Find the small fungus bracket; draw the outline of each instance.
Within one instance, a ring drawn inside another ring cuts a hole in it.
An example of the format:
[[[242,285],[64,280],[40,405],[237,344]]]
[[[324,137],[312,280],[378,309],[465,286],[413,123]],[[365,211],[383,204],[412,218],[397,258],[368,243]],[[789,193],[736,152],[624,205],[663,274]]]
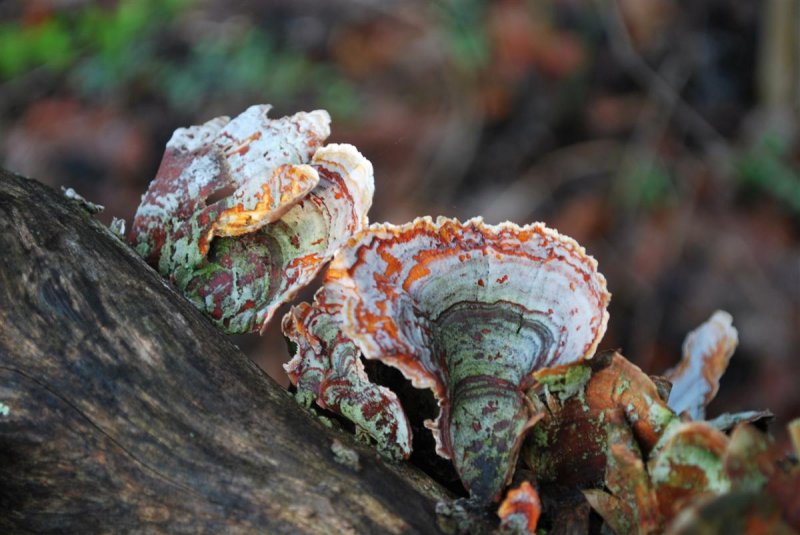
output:
[[[297,388],[297,394],[300,399],[313,399],[321,408],[330,410],[344,416],[376,441],[379,451],[396,460],[409,458],[411,451],[411,429],[405,413],[396,395],[388,389],[372,383],[365,372],[360,352],[353,342],[343,334],[340,311],[341,305],[334,291],[324,288],[317,292],[313,305],[303,303],[292,308],[283,320],[283,330],[285,335],[296,344],[297,350],[291,361],[284,366],[291,381]]]
[[[705,409],[718,392],[720,379],[726,370],[731,357],[738,344],[738,333],[732,324],[732,315],[723,311],[716,311],[707,321],[688,334],[683,344],[683,356],[681,362],[674,368],[666,373],[665,377],[673,384],[668,403],[678,414],[686,412],[693,420],[703,420],[705,416]]]
[[[508,491],[506,497],[501,504],[497,513],[501,520],[501,532],[510,533],[522,535],[535,535],[542,507],[538,492],[528,481],[524,481],[517,487]]]

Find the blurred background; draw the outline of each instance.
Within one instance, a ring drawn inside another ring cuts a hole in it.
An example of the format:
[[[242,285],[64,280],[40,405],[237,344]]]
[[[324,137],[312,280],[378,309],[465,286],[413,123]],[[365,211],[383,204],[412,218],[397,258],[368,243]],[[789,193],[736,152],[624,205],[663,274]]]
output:
[[[597,259],[613,293],[609,331],[600,347],[617,348],[649,373],[661,373],[680,359],[682,338],[719,308],[732,312],[741,342],[709,413],[770,407],[782,423],[800,415],[800,121],[800,3],[793,0],[740,1],[736,0],[263,0],[3,0],[0,4],[0,165],[55,186],[71,186],[91,201],[105,205],[104,223],[116,215],[130,222],[173,130],[221,115],[236,115],[253,103],[272,103],[275,116],[319,108],[329,109],[334,121],[331,141],[353,143],[375,164],[376,194],[370,220],[403,223],[418,215],[483,216],[489,223],[543,221],[580,241]],[[238,337],[235,341],[280,382],[287,383],[279,364],[289,359],[276,320],[264,337]]]

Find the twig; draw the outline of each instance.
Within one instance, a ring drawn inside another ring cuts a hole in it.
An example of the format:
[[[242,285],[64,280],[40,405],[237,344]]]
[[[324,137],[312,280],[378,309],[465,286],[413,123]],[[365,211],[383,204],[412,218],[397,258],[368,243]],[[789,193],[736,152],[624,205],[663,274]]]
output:
[[[616,0],[596,0],[606,27],[610,42],[612,52],[634,78],[639,83],[655,94],[669,106],[674,103],[676,117],[687,129],[695,134],[706,152],[717,165],[722,175],[730,175],[732,171],[734,156],[725,139],[711,124],[681,98],[677,91],[649,66],[636,50],[626,26],[621,8]]]

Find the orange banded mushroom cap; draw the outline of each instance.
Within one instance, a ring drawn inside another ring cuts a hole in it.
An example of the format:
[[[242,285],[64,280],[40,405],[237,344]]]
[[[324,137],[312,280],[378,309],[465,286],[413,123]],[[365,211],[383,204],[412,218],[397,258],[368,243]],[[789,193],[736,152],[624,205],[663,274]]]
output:
[[[480,501],[495,500],[510,476],[525,432],[537,419],[524,394],[533,383],[533,372],[542,368],[575,362],[592,356],[607,327],[609,294],[594,259],[577,243],[540,223],[524,226],[507,223],[491,227],[478,218],[463,223],[452,219],[420,218],[406,225],[374,225],[352,239],[334,258],[326,278],[326,285],[335,286],[342,296],[343,332],[359,346],[365,358],[377,359],[397,368],[418,388],[431,388],[442,410],[436,421],[427,423],[437,440],[437,453],[452,460],[467,490]]]

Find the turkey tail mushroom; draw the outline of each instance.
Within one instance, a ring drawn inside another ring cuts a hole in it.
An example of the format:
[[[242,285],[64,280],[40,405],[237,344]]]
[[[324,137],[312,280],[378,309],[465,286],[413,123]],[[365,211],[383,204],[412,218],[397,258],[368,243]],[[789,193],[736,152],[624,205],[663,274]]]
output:
[[[218,326],[229,332],[245,332],[259,329],[268,322],[276,309],[308,284],[341,245],[357,231],[366,226],[374,189],[372,165],[353,146],[336,144],[320,147],[330,133],[328,113],[320,110],[277,119],[268,119],[269,105],[253,106],[232,120],[222,116],[200,126],[177,130],[169,142],[158,173],[138,209],[129,239],[140,254],[172,280],[195,305],[206,312]]]
[[[218,117],[202,125],[177,129],[168,143],[159,170],[144,196],[133,221],[130,239],[138,251],[165,275],[169,275],[176,267],[203,260],[212,237],[237,235],[254,230],[276,219],[280,210],[295,203],[317,185],[319,178],[314,170],[305,165],[330,134],[330,118],[326,111],[320,110],[277,119],[268,119],[269,105],[252,106],[232,120],[228,117]],[[219,200],[208,202],[221,195]]]
[[[436,438],[438,455],[451,459],[465,487],[480,503],[496,500],[511,476],[525,431],[542,416],[534,411],[524,393],[534,382],[533,371],[590,358],[604,333],[608,317],[606,308],[610,298],[604,277],[597,272],[596,263],[576,242],[538,223],[522,227],[509,223],[490,227],[477,218],[463,223],[456,220],[421,218],[403,226],[375,225],[358,235],[334,257],[325,284],[342,295],[342,329],[368,359],[377,359],[400,370],[418,388],[431,388],[441,410],[435,422],[426,422]]]

